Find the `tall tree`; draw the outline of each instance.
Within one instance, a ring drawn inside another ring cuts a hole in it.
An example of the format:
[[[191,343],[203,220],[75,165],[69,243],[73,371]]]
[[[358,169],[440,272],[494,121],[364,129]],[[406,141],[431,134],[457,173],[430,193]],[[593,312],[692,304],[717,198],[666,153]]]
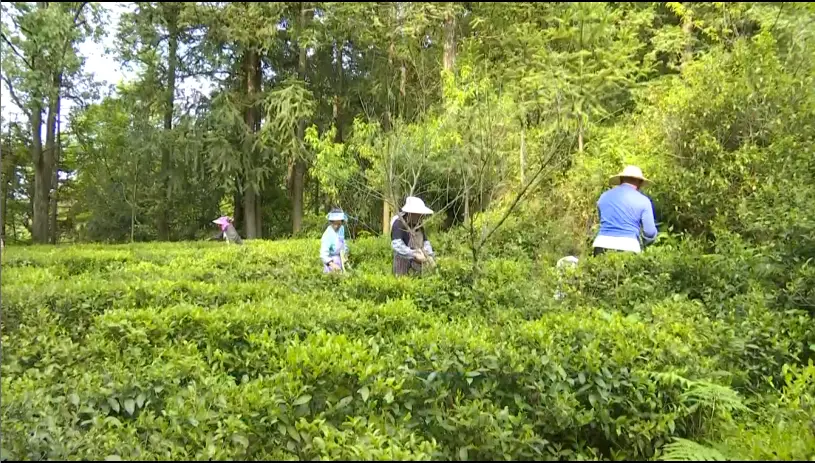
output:
[[[290,56],[292,44],[284,38],[294,22],[284,16],[289,4],[235,2],[227,4],[207,4],[199,10],[207,32],[206,43],[207,57],[213,64],[212,72],[226,75],[212,101],[208,125],[213,129],[206,134],[210,147],[206,155],[207,162],[216,173],[221,186],[243,204],[235,204],[235,211],[240,210],[247,238],[261,237],[264,190],[267,182],[278,180],[273,177],[285,155],[278,145],[290,143],[289,139],[281,140],[274,136],[265,137],[263,132],[269,118],[267,105],[281,103],[270,98],[275,86],[292,75],[297,66],[291,64]],[[271,67],[269,83],[264,85],[264,70]]]
[[[59,236],[58,224],[57,220],[58,214],[59,169],[59,165],[62,152],[61,121],[61,115],[58,106],[56,118],[56,145],[54,149],[54,162],[50,201],[50,217],[49,221],[50,239],[51,244],[57,244]]]
[[[194,32],[202,26],[196,22],[195,5],[185,2],[136,2],[134,11],[122,15],[118,33],[120,58],[127,64],[138,64],[142,71],[142,80],[155,86],[156,107],[161,111],[163,123],[163,141],[156,151],[160,156],[160,169],[157,192],[155,190],[157,235],[160,240],[172,239],[171,219],[175,205],[173,178],[178,172],[174,171],[176,146],[173,128],[176,119],[177,83],[194,72],[192,66],[201,59],[184,53],[181,49],[191,49],[195,43]]]
[[[180,4],[173,2],[160,2],[159,7],[166,24],[168,40],[168,48],[167,69],[164,111],[164,129],[167,134],[171,133],[173,126],[175,95],[178,61],[179,33],[179,16]],[[159,201],[158,228],[158,235],[160,240],[170,240],[169,218],[171,199],[170,177],[173,143],[166,143],[162,151],[161,168],[162,188],[166,193],[166,201]]]
[[[14,102],[29,119],[31,130],[30,152],[34,170],[33,216],[32,234],[35,243],[47,243],[49,239],[49,204],[56,153],[56,124],[65,82],[75,76],[82,65],[75,48],[77,44],[92,34],[90,13],[99,11],[98,5],[87,2],[48,3],[11,2],[2,6],[3,16],[9,18],[11,25],[3,21],[2,30],[3,40],[9,51],[3,54],[4,81]],[[43,116],[44,112],[46,137],[44,145],[42,138]]]
[[[292,230],[295,234],[301,232],[304,207],[304,184],[307,167],[305,159],[301,156],[297,156],[293,161],[291,188],[292,206]],[[307,29],[313,15],[313,10],[307,2],[300,2],[298,19],[297,38],[299,55],[298,62],[298,78],[306,84],[308,42],[307,41]],[[297,137],[300,143],[304,143],[305,137],[306,120],[302,117],[297,124]]]
[[[257,133],[261,124],[258,99],[261,92],[261,72],[259,55],[255,49],[250,48],[245,51],[243,57],[243,76],[245,80],[246,93],[249,103],[246,107],[244,118],[247,129],[252,141]],[[250,239],[262,237],[261,224],[261,196],[259,188],[255,185],[248,185],[244,192],[244,214],[246,237]],[[247,150],[254,151],[255,146],[247,146]]]

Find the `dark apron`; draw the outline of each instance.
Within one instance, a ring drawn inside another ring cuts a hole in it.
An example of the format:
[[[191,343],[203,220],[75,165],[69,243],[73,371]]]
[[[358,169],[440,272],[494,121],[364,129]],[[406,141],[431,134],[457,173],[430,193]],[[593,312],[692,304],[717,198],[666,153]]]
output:
[[[240,236],[235,228],[232,224],[229,224],[225,232],[226,237],[229,242],[241,245],[244,244]]]
[[[422,264],[411,258],[405,258],[394,252],[393,269],[394,274],[400,276],[423,272],[422,271]],[[421,250],[424,242],[424,235],[421,229],[414,233],[410,233],[410,239],[408,245],[412,250]]]

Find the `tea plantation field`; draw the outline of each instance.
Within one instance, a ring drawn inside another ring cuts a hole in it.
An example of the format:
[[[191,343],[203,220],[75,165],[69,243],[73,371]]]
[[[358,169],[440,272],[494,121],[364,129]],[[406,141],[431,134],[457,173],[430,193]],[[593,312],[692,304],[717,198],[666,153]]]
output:
[[[251,242],[242,247],[203,243],[9,248],[2,260],[2,450],[4,459],[439,459],[466,460],[649,459],[695,457],[806,459],[815,458],[815,371],[810,362],[815,344],[812,321],[801,299],[811,296],[815,273],[805,267],[784,274],[783,282],[754,257],[706,255],[689,242],[654,249],[643,255],[584,259],[577,272],[560,278],[549,265],[506,256],[488,259],[481,278],[472,282],[464,252],[439,243],[440,270],[422,279],[397,279],[390,275],[390,254],[387,240],[365,239],[352,242],[352,273],[339,278],[320,274],[317,240]],[[561,283],[567,296],[560,302],[551,297]]]

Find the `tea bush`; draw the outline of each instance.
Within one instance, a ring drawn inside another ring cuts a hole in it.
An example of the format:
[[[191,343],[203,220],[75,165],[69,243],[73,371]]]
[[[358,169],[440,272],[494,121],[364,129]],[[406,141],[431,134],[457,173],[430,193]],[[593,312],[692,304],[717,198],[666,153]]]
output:
[[[449,236],[439,235],[439,271],[416,279],[392,277],[387,239],[363,239],[352,242],[351,271],[343,276],[321,274],[316,240],[247,243],[242,247],[212,243],[10,248],[3,261],[2,374],[3,459],[240,459],[495,460],[650,459],[717,454],[730,458],[809,459],[815,457],[812,350],[815,346],[810,317],[812,265],[778,263],[759,252],[744,250],[713,254],[697,242],[670,238],[639,256],[611,255],[582,260],[577,270],[565,276],[529,258],[529,248],[505,249],[484,262],[481,278],[472,280],[465,252]],[[552,297],[559,287],[566,295],[561,301]]]

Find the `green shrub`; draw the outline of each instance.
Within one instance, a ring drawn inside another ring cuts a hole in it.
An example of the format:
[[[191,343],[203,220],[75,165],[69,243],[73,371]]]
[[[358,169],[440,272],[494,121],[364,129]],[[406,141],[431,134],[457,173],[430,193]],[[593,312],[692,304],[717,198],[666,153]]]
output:
[[[344,276],[322,275],[315,240],[247,243],[245,247],[192,243],[125,246],[11,249],[4,269],[2,390],[5,458],[240,459],[642,459],[669,456],[682,449],[677,438],[715,449],[744,441],[744,455],[765,458],[773,451],[796,458],[811,455],[813,441],[793,435],[805,432],[804,417],[792,411],[812,398],[806,374],[796,366],[811,355],[812,333],[806,306],[810,267],[776,262],[761,253],[722,247],[720,254],[710,254],[699,242],[669,238],[639,256],[613,255],[583,259],[575,271],[561,278],[552,266],[520,256],[485,259],[480,278],[473,280],[465,249],[441,234],[438,271],[419,279],[392,277],[387,239],[364,239],[352,241],[353,270]],[[552,297],[560,284],[566,295],[561,301]]]

